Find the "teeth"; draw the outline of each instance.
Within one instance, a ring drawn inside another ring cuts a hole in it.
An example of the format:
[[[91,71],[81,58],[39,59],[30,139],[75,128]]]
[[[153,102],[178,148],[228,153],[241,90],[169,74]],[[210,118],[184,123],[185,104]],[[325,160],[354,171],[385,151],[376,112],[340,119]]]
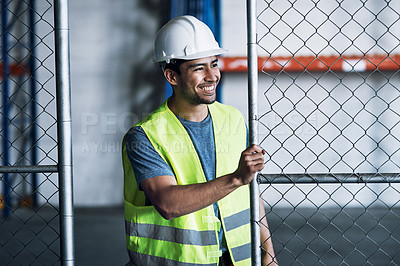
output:
[[[202,89],[206,91],[212,91],[214,88],[214,86],[209,86],[211,87],[203,87]]]

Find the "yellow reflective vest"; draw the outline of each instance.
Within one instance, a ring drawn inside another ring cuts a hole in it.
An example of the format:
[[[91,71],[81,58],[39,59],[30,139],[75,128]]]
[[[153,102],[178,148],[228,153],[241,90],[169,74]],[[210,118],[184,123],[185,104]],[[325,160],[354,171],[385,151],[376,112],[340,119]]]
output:
[[[219,239],[217,233],[222,223],[228,249],[235,265],[250,265],[251,261],[249,193],[249,186],[240,187],[218,202],[220,214],[220,220],[216,217],[212,205],[195,212],[169,220],[164,219],[153,206],[145,206],[145,197],[144,192],[138,189],[130,161],[127,154],[124,137],[122,148],[122,154],[124,173],[124,188],[125,210],[126,240],[128,252],[132,263],[136,265],[217,265],[221,255]],[[183,126],[165,103],[136,125],[141,126],[155,149],[168,164],[174,172],[178,185],[183,185],[207,182],[198,155],[188,134]],[[234,108],[216,102],[207,106],[213,121],[216,155],[216,177],[222,176],[234,172],[237,168],[241,152],[246,148],[246,128],[241,114]]]

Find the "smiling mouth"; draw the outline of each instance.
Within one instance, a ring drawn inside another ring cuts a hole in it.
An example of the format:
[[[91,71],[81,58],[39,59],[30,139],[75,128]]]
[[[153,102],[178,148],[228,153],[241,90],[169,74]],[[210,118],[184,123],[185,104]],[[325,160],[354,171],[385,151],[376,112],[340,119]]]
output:
[[[198,87],[203,91],[208,92],[213,92],[215,89],[216,85],[214,83],[213,85],[205,86]]]

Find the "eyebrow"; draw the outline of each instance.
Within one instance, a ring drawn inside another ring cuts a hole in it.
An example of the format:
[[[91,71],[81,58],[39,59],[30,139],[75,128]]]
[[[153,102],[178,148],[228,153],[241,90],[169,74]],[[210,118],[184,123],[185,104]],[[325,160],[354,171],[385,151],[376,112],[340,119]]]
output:
[[[189,65],[189,68],[195,68],[200,66],[204,66],[208,64],[209,63],[197,63],[199,64],[195,64]],[[215,59],[210,63],[213,64],[218,62],[218,61],[217,57],[216,59]]]

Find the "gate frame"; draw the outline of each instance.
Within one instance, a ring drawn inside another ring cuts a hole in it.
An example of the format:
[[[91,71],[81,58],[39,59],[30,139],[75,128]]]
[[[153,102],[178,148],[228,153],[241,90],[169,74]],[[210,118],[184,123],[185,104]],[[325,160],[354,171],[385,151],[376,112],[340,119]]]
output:
[[[257,173],[254,177],[250,184],[251,228],[251,238],[252,266],[261,266],[260,216],[259,208],[260,190],[259,184],[290,184],[294,185],[299,184],[336,184],[340,185],[347,184],[362,184],[364,185],[380,183],[385,184],[400,183],[399,173],[313,173],[269,174]],[[224,71],[247,71],[248,82],[249,144],[259,144],[258,133],[258,77],[259,71],[267,68],[263,63],[271,57],[257,57],[257,50],[258,46],[257,37],[257,0],[247,0],[247,69],[243,65],[232,67],[228,65],[236,60],[243,60],[243,57],[223,58]],[[317,71],[326,69],[328,64],[333,69],[340,71],[344,71],[341,62],[346,59],[346,56],[334,57],[326,57],[322,56],[322,61],[331,61],[333,62],[322,66],[316,66],[307,60],[311,58],[296,58],[292,56],[289,59],[294,61],[295,65],[275,66],[270,66],[271,71],[287,70],[288,72],[302,70],[306,67]],[[383,58],[378,55],[367,56],[365,71],[369,71],[377,69],[384,70],[397,70],[399,54],[394,54],[394,59],[386,60],[390,57]],[[360,58],[356,57],[356,60],[360,61],[366,59]],[[308,63],[302,64],[302,60]]]
[[[61,261],[62,265],[74,265],[74,218],[73,195],[72,148],[71,96],[70,63],[69,30],[69,25],[68,0],[54,0],[54,7],[55,38],[56,86],[57,112],[58,158],[59,188],[60,220],[60,231]]]
[[[75,254],[74,253],[74,225],[73,188],[72,181],[73,177],[72,166],[72,134],[71,111],[71,93],[70,70],[69,26],[68,0],[54,0],[54,25],[55,47],[55,70],[56,90],[57,134],[58,160],[58,165],[45,165],[13,166],[5,165],[0,167],[0,173],[4,173],[6,177],[9,173],[58,173],[59,183],[59,205],[60,253],[61,265],[74,265]]]
[[[256,0],[247,0],[247,46],[248,68],[248,104],[249,122],[249,141],[250,145],[259,143],[258,138],[258,80],[257,39],[257,33],[256,29],[257,21],[256,17],[257,7]],[[260,221],[259,187],[257,179],[258,173],[256,173],[250,184],[250,207],[251,215],[250,219],[251,227],[251,251],[252,265],[255,266],[261,265],[261,250],[260,246],[261,242],[259,221]]]

